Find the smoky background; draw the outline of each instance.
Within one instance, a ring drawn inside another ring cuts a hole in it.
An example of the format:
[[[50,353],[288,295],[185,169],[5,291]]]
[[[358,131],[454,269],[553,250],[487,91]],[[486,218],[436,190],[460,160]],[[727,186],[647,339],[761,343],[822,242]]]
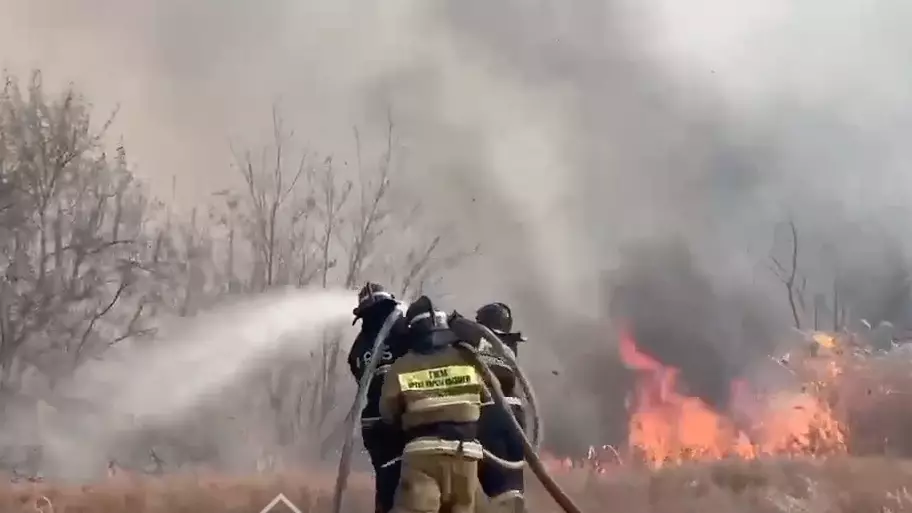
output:
[[[557,3],[537,0],[477,1],[220,1],[0,0],[0,63],[13,70],[41,67],[50,78],[77,82],[103,111],[120,104],[117,125],[139,172],[165,197],[177,175],[177,204],[190,205],[237,178],[229,169],[228,139],[256,140],[268,137],[269,106],[275,101],[309,147],[352,159],[352,126],[357,124],[371,152],[382,146],[382,132],[392,112],[399,132],[398,198],[420,197],[432,207],[420,213],[430,222],[454,226],[449,238],[480,246],[482,253],[451,272],[438,292],[445,306],[467,312],[490,300],[513,305],[518,327],[531,337],[522,355],[546,407],[546,418],[574,420],[548,423],[548,439],[558,450],[579,451],[572,441],[616,443],[624,437],[624,397],[630,378],[616,357],[616,321],[630,322],[645,350],[681,370],[688,385],[712,404],[724,408],[728,381],[778,349],[794,325],[785,290],[771,260],[790,264],[790,220],[799,232],[799,267],[810,297],[828,298],[836,283],[851,322],[888,320],[900,325],[907,319],[907,232],[909,100],[909,6],[902,2],[745,1],[733,6],[719,0],[690,2],[573,0]]]

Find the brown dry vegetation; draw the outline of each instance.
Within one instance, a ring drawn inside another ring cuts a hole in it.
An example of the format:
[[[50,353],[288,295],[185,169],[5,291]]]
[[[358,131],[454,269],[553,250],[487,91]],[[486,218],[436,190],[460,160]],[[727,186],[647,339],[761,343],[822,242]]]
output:
[[[169,476],[161,478],[116,478],[93,485],[81,486],[58,486],[47,484],[11,484],[0,493],[0,511],[6,513],[42,511],[46,513],[217,513],[257,513],[280,492],[305,512],[328,511],[332,481],[321,473],[288,473],[274,476],[228,477],[202,476]],[[370,499],[366,483],[355,483],[347,501],[353,511],[370,511]],[[277,506],[276,512],[288,511]]]
[[[842,403],[850,405],[848,426],[850,449],[854,455],[819,459],[765,459],[750,461],[737,460],[687,464],[658,471],[615,468],[602,475],[581,469],[559,472],[558,480],[586,512],[619,511],[634,513],[741,512],[752,513],[912,513],[912,460],[881,456],[887,454],[908,456],[912,411],[904,397],[908,389],[908,360],[896,356],[867,360],[853,370],[849,386],[841,387]],[[9,484],[0,491],[0,512],[91,513],[257,513],[280,492],[308,513],[328,512],[333,475],[330,471],[289,473],[271,476],[224,477],[207,474],[133,478],[122,474],[90,486],[69,486],[40,483]],[[345,510],[354,513],[371,511],[370,478],[360,474],[354,478]],[[529,500],[532,513],[558,512],[553,502],[533,484]]]
[[[656,472],[625,471],[613,476],[597,475],[584,471],[560,475],[560,481],[587,512],[620,511],[627,513],[748,512],[753,513],[886,513],[912,512],[912,463],[883,459],[847,458],[822,461],[804,460],[774,460],[736,461],[689,465]],[[11,484],[0,493],[0,511],[12,513],[40,511],[59,513],[257,513],[280,491],[307,513],[328,513],[331,481],[323,474],[287,474],[273,477],[225,478],[183,476],[129,481],[113,480],[93,486],[69,487],[38,484]],[[365,483],[358,482],[350,493],[347,511],[368,513],[370,498]],[[556,507],[539,489],[530,491],[530,510],[536,513],[557,512]]]
[[[687,465],[655,472],[626,472],[610,477],[598,477],[591,475],[567,476],[564,480],[568,490],[586,511],[598,512],[607,510],[646,513],[731,512],[770,513],[876,513],[912,511],[912,497],[906,491],[906,487],[912,487],[912,464],[882,459],[847,458],[828,460],[774,460],[732,461]],[[544,506],[534,511],[549,512],[554,510],[548,503],[538,502]]]
[[[777,458],[748,461],[736,460],[686,464],[657,471],[616,467],[601,475],[584,469],[559,471],[557,479],[586,512],[664,513],[715,512],[775,513],[912,513],[912,462],[909,447],[912,442],[912,411],[906,399],[910,390],[909,360],[896,353],[889,357],[862,359],[849,368],[838,394],[846,410],[850,456],[810,459]],[[209,474],[138,477],[122,474],[89,486],[69,486],[44,483],[10,483],[0,491],[0,513],[36,512],[52,513],[257,513],[280,492],[307,513],[329,512],[334,474],[323,470],[265,476],[228,477]],[[346,513],[371,512],[370,477],[356,474],[348,496]],[[559,512],[551,499],[533,483],[528,497],[532,513]],[[288,511],[277,505],[275,512]]]

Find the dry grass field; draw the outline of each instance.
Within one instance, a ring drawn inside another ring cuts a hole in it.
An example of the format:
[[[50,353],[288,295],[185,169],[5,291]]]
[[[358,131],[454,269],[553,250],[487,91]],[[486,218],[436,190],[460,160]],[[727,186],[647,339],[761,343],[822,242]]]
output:
[[[609,476],[580,470],[560,474],[560,481],[586,512],[669,513],[886,513],[912,512],[912,464],[880,458],[858,458],[847,457],[822,460],[780,459],[746,461],[723,461],[679,466],[653,472],[625,470]],[[257,513],[279,493],[283,493],[305,513],[329,512],[331,476],[301,473],[267,477],[233,478],[175,476],[158,479],[112,480],[91,486],[70,487],[41,484],[11,484],[0,492],[0,510],[4,513],[36,512],[77,513]],[[370,497],[364,482],[356,482],[346,509],[356,513],[370,513]],[[530,491],[530,508],[533,513],[557,512],[553,502],[538,489]],[[282,506],[276,506],[275,512],[289,512]]]
[[[896,355],[886,358],[833,358],[841,370],[812,387],[826,408],[826,419],[839,425],[838,451],[803,432],[815,426],[804,416],[788,416],[794,437],[805,441],[791,448],[792,453],[756,454],[746,459],[720,459],[714,451],[703,451],[700,462],[678,457],[675,462],[650,471],[645,465],[613,464],[602,466],[602,471],[554,468],[558,480],[586,513],[616,512],[637,513],[912,513],[912,367],[912,358]],[[169,475],[158,478],[120,474],[89,486],[68,486],[51,483],[9,483],[0,488],[0,513],[258,513],[280,492],[306,513],[328,513],[334,474],[327,471],[304,471],[270,476]],[[693,405],[693,399],[673,394],[664,396],[664,403],[643,405],[631,419],[658,421],[651,411],[675,413],[670,422],[682,429],[695,414],[698,421],[708,413],[704,407],[680,410],[679,405]],[[348,497],[346,513],[369,513],[371,509],[371,476],[354,475]],[[558,513],[553,501],[537,488],[530,475],[529,508],[532,513]],[[667,456],[668,447],[655,445],[652,449]],[[799,402],[797,411],[804,411],[808,404]],[[273,511],[291,513],[283,505]],[[645,448],[652,441],[641,438]],[[812,375],[808,383],[818,383]]]

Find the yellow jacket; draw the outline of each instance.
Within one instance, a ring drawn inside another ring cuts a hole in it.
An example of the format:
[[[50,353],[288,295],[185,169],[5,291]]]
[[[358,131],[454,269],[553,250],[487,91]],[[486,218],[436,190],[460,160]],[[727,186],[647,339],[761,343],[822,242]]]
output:
[[[429,353],[409,352],[395,361],[389,369],[382,389],[379,408],[383,422],[399,425],[407,433],[415,428],[449,423],[458,424],[478,423],[483,388],[482,381],[469,356],[454,347],[448,346]]]

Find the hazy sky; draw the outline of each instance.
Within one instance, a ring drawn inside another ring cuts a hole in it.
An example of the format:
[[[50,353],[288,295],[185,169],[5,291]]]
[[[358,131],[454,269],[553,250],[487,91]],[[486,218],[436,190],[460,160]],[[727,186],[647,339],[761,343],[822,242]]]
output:
[[[598,218],[607,233],[654,231],[698,202],[704,215],[722,207],[737,225],[764,215],[755,211],[797,194],[834,194],[855,207],[875,195],[885,201],[902,201],[910,181],[903,169],[910,75],[906,61],[910,45],[904,29],[912,8],[899,0],[821,2],[697,0],[684,6],[671,0],[546,2],[531,0],[497,2],[333,1],[149,0],[122,2],[111,0],[0,0],[0,63],[22,76],[33,66],[44,69],[52,85],[74,80],[104,112],[118,102],[122,108],[117,126],[141,172],[167,192],[172,174],[191,191],[204,191],[229,178],[227,140],[253,141],[264,132],[271,102],[278,97],[302,139],[324,153],[351,154],[351,125],[377,121],[391,103],[418,173],[434,176],[475,173],[464,182],[495,190],[490,196],[522,203],[531,216]],[[743,196],[759,200],[745,213]],[[726,200],[727,189],[736,189],[740,200]],[[619,210],[637,214],[617,223]]]

